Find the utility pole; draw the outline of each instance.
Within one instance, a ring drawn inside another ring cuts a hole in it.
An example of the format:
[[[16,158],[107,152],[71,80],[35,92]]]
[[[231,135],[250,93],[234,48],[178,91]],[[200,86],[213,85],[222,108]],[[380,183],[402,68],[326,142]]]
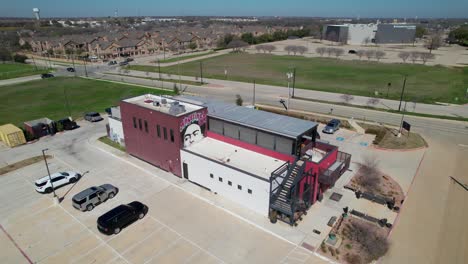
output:
[[[402,127],[405,114],[407,101],[405,101],[405,103],[402,116],[400,124],[399,132],[397,136],[397,137],[401,137],[402,131]]]
[[[201,84],[203,84],[203,72],[202,63],[200,60],[199,64],[200,62],[200,72]]]
[[[88,77],[88,75],[86,65],[86,59],[83,60],[84,62],[85,76]]]
[[[256,100],[255,95],[256,89],[255,84],[255,80],[253,80],[253,102],[252,103],[255,108],[255,98]]]
[[[158,58],[158,67],[159,77],[160,81],[162,79],[161,76],[161,72],[160,61]]]
[[[163,41],[163,56],[164,58],[162,59],[166,60],[165,50],[165,46]]]
[[[290,105],[291,96],[290,85],[290,81],[292,77],[293,79],[293,73],[291,72],[287,72],[287,76],[288,90],[288,98],[287,107],[287,111],[289,111]]]
[[[292,98],[294,98],[295,94],[295,87],[296,71],[296,67],[294,67],[293,70],[293,77],[292,92]]]
[[[77,72],[76,71],[74,57],[74,52],[72,55],[72,61],[74,72],[74,76],[77,77]]]
[[[181,82],[180,67],[180,60],[177,61],[178,68],[179,82],[179,91],[180,91],[182,87],[181,86]]]
[[[47,170],[50,183],[51,183],[52,189],[54,196],[54,202],[58,201],[57,200],[57,196],[55,192],[55,191],[51,177],[50,172],[47,161],[45,153],[45,151],[48,151],[47,147],[46,149],[43,149],[42,152],[45,163]]]
[[[400,101],[398,111],[402,110],[401,109],[401,106],[403,98],[405,88],[407,76],[405,75],[404,81],[401,94],[400,99]]]
[[[36,72],[38,70],[37,65],[35,61],[34,56],[35,55],[31,54],[31,57],[33,61],[35,68]]]

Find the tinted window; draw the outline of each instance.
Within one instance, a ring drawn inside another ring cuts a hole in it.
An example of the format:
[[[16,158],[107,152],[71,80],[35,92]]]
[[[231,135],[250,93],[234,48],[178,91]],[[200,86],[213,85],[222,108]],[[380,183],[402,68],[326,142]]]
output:
[[[158,125],[156,126],[157,130],[157,135],[160,139],[161,135],[160,130],[160,125]]]
[[[240,185],[237,186],[239,190],[242,190],[242,186]]]
[[[37,187],[41,187],[45,185],[48,181],[46,181],[42,183],[37,184],[39,183],[35,183],[35,184]]]
[[[98,196],[96,195],[98,194],[94,193],[90,195],[89,198],[90,199],[96,198]]]
[[[210,174],[210,178],[214,178],[213,174]]]
[[[134,128],[137,128],[137,124],[136,119],[137,118],[133,117],[133,124]]]
[[[100,116],[99,115],[98,113],[93,113],[89,116],[96,117]]]
[[[140,119],[138,119],[139,127],[140,130],[142,130],[142,120]]]
[[[170,129],[170,138],[171,142],[174,142],[174,133],[172,129]]]
[[[252,190],[250,189],[248,189],[248,193],[251,194],[252,194]]]
[[[228,181],[228,185],[231,186],[232,186],[232,182],[230,181]]]
[[[52,182],[56,182],[65,178],[66,177],[60,176],[58,177],[57,177],[53,179],[52,178]]]
[[[65,172],[61,172],[60,174],[62,174],[64,176],[69,176],[69,173]]]
[[[148,133],[148,124],[146,120],[144,122],[145,132]]]
[[[220,182],[223,182],[223,179],[220,177],[218,178]]]
[[[167,140],[167,131],[166,127],[163,127],[164,140]]]
[[[82,198],[81,200],[73,199],[74,202],[80,205],[84,203],[85,201],[86,203],[86,198]]]

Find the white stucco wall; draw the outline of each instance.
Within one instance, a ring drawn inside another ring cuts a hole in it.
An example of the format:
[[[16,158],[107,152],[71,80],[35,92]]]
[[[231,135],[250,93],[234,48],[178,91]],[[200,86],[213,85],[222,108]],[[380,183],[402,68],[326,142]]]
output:
[[[124,140],[124,135],[122,123],[120,120],[112,119],[114,118],[109,117],[108,119],[110,131],[109,135],[112,140],[116,142],[117,142],[123,146],[125,145]]]
[[[375,24],[348,24],[348,42],[346,43],[353,45],[360,45],[365,44],[365,39],[368,38],[371,40],[375,38],[375,36],[377,29],[377,25]],[[370,41],[369,44],[371,43]]]
[[[195,155],[184,150],[181,150],[181,166],[183,169],[183,163],[187,163],[189,180],[205,187],[218,194],[228,198],[237,203],[261,214],[268,217],[269,207],[269,182],[259,179],[247,174],[202,157]],[[238,185],[242,185],[242,190],[238,190]],[[228,185],[228,181],[232,181],[232,186]],[[252,194],[248,194],[248,189],[252,190]],[[220,176],[223,182],[218,181]],[[213,179],[209,176],[213,173]]]

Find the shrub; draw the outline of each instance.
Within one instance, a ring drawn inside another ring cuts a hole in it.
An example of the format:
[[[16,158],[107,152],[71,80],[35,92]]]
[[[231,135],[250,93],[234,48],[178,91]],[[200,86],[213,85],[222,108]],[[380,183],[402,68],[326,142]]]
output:
[[[362,260],[362,259],[359,255],[355,254],[349,254],[349,253],[345,255],[345,260],[350,264],[359,264],[363,263]]]
[[[324,242],[321,243],[321,248],[322,252],[326,253],[327,251],[327,249]]]
[[[238,94],[236,96],[236,105],[241,106],[242,106],[243,102],[243,101],[242,97]]]
[[[20,63],[25,63],[27,59],[27,56],[26,56],[19,54],[15,54],[14,57],[14,61]]]
[[[330,245],[328,248],[328,249],[333,257],[334,256],[336,255],[334,248],[333,249]]]
[[[347,244],[344,246],[348,249],[352,249],[352,245],[351,244]]]

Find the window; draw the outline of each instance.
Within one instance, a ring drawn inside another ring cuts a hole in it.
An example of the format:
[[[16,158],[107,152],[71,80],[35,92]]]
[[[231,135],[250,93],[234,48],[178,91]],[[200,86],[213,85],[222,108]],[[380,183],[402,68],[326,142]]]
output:
[[[232,186],[232,182],[230,181],[228,181],[228,185],[231,186]]]
[[[223,182],[223,179],[220,177],[217,179],[221,182]]]
[[[223,133],[223,122],[218,120],[213,119],[209,119],[209,130],[222,135]]]
[[[159,137],[160,139],[161,135],[160,130],[160,125],[157,125],[156,127],[157,133],[157,137]]]
[[[285,138],[276,136],[276,151],[286,154],[292,154],[293,141],[290,139]]]
[[[140,119],[138,119],[139,127],[140,130],[142,130],[142,120]]]
[[[89,198],[90,200],[97,197],[97,195],[98,194],[94,193],[90,195]]]
[[[239,139],[239,127],[236,125],[231,124],[227,123],[224,123],[224,135],[228,137],[234,138],[235,139]]]
[[[269,149],[274,150],[275,137],[273,135],[261,132],[258,132],[257,137],[257,144],[262,147]]]
[[[256,131],[253,129],[243,127],[239,127],[240,133],[240,140],[251,144],[256,144]]]
[[[148,124],[146,120],[144,122],[145,132],[148,133]]]
[[[66,177],[60,176],[54,178],[53,177],[52,182],[56,182],[65,178]]]
[[[133,124],[134,128],[137,128],[137,124],[136,119],[137,118],[133,117]]]
[[[167,140],[167,131],[166,127],[163,127],[163,132],[164,140]]]
[[[173,129],[170,129],[170,138],[171,142],[174,142],[174,133]]]
[[[210,173],[210,178],[214,178],[214,175]]]
[[[252,190],[250,189],[248,189],[248,193],[251,194],[252,194]]]
[[[238,189],[241,190],[242,190],[242,186],[241,185],[237,185]]]

